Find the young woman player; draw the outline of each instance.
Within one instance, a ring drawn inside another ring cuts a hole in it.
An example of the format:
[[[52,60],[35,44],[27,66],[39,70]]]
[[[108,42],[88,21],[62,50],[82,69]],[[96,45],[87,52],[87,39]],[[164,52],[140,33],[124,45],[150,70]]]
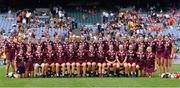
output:
[[[53,50],[51,45],[48,45],[47,48],[48,49],[44,56],[46,57],[44,57],[45,61],[45,75],[48,77],[49,74],[47,74],[48,72],[48,68],[50,67],[53,75],[55,75],[55,70],[56,72],[55,67],[54,61],[55,59],[55,54]]]
[[[158,35],[157,36],[156,45],[157,43],[156,48],[156,60],[159,67],[160,73],[161,75],[164,71],[164,60],[162,56],[163,55],[164,47],[164,43],[163,38],[160,34]]]
[[[8,42],[5,43],[5,48],[6,62],[7,63],[6,67],[7,71],[6,69],[6,75],[8,78],[8,74],[9,72],[10,66],[12,66],[12,70],[14,74],[15,72],[15,61],[14,63],[15,58],[16,46],[15,42],[13,41],[13,37],[10,37]]]
[[[80,76],[81,68],[82,66],[83,76],[84,78],[86,75],[86,62],[87,56],[86,52],[83,48],[83,45],[79,45],[79,49],[77,51],[77,57],[76,61],[77,73],[78,78]]]
[[[146,66],[145,64],[146,69],[145,67],[145,72],[147,77],[152,76],[154,76],[155,68],[155,54],[153,52],[151,47],[147,47],[146,60]]]
[[[139,46],[141,47],[138,47],[138,51],[136,53],[137,59],[137,63],[136,68],[140,70],[140,75],[143,76],[144,76],[145,64],[146,56],[144,55],[146,55],[144,51],[144,47],[143,46]]]
[[[25,67],[24,62],[25,58],[23,54],[23,50],[21,49],[20,49],[18,54],[15,59],[16,65],[16,72],[17,78],[24,78],[25,76]]]
[[[75,65],[76,56],[76,52],[75,52],[72,44],[69,44],[69,49],[65,52],[67,52],[67,59],[66,64],[69,78],[71,75],[74,75],[75,67],[76,63]]]
[[[26,48],[28,49],[27,50],[25,56],[25,65],[26,73],[25,77],[27,78],[30,77],[34,77],[34,68],[33,63],[34,65],[34,59],[32,51],[32,48],[30,46]]]
[[[117,63],[116,62],[117,68],[117,69],[121,69],[119,68],[124,67],[125,69],[125,77],[129,76],[128,75],[128,64],[126,62],[127,60],[126,55],[126,51],[125,53],[123,45],[119,45],[119,49],[116,53],[116,57]]]
[[[96,56],[98,67],[98,72],[100,78],[101,76],[102,78],[103,74],[105,74],[105,68],[106,64],[105,59],[105,52],[103,51],[103,47],[101,46],[99,46],[97,53],[97,58]]]
[[[41,48],[39,45],[36,50],[36,52],[34,52],[34,58],[35,62],[34,67],[35,73],[34,71],[35,77],[41,76],[44,71],[44,67],[42,63],[43,63],[43,58],[44,60],[43,56],[43,52],[42,54]],[[42,69],[39,68],[43,67],[42,68]]]
[[[62,45],[60,44],[58,44],[58,48],[56,52],[55,51],[56,58],[55,62],[56,62],[55,66],[56,64],[56,76],[58,77],[60,76],[59,72],[60,74],[60,69],[59,69],[61,66],[62,76],[64,76],[65,72],[65,58],[66,52],[64,50]]]
[[[163,56],[165,64],[165,68],[167,74],[169,72],[172,73],[172,58],[169,56],[171,56],[172,46],[172,40],[167,36],[165,36],[164,41],[165,41],[164,48],[164,52]]]
[[[87,51],[88,56],[87,54],[88,57],[86,58],[88,58],[87,65],[88,66],[87,69],[88,73],[91,73],[94,77],[96,73],[95,69],[96,71],[96,53],[94,49],[93,45],[90,45],[89,47],[89,51]]]
[[[136,75],[136,53],[135,53],[133,45],[129,45],[129,51],[128,49],[126,56],[128,65],[129,73],[130,78],[131,77],[135,77]]]
[[[106,59],[107,66],[108,72],[108,76],[109,74],[111,65],[113,68],[113,75],[116,76],[117,76],[116,71],[116,62],[115,64],[116,60],[116,53],[113,48],[113,45],[111,45],[110,44],[109,49],[106,54],[107,54]]]

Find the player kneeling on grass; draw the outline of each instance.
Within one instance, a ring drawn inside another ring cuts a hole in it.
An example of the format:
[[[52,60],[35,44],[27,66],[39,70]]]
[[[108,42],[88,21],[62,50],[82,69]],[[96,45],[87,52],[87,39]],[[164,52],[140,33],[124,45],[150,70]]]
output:
[[[22,49],[18,52],[20,53],[15,57],[16,67],[16,74],[17,78],[24,78],[25,76],[25,67],[24,62],[25,58],[23,54],[23,50]]]
[[[151,47],[147,47],[146,60],[146,65],[145,72],[147,77],[152,76],[154,76],[155,68],[155,55],[152,51],[152,48]]]
[[[74,48],[73,50],[73,45],[71,44],[70,43],[69,48],[67,51],[67,60],[66,64],[69,78],[70,76],[74,76],[75,64],[75,59],[76,61],[75,57],[76,59]]]
[[[42,63],[43,63],[43,53],[41,51],[41,47],[37,47],[37,49],[35,53],[34,54],[35,62],[34,66],[35,74],[34,72],[35,76],[35,77],[42,76],[42,72],[44,72],[42,70],[44,70],[44,67]],[[42,68],[43,69],[41,69],[41,68]]]
[[[116,60],[116,54],[113,48],[113,45],[111,45],[110,44],[109,49],[107,52],[106,62],[107,62],[108,75],[109,77],[110,67],[113,67],[113,75],[116,76],[117,76],[116,71],[116,62],[115,64]]]
[[[82,49],[84,48],[82,47],[84,46],[80,45],[78,50],[77,53],[76,68],[77,66],[77,76],[79,77],[80,76],[81,68],[82,66],[83,76],[83,77],[86,76],[86,57],[87,59],[86,55],[86,51]]]
[[[119,68],[124,67],[125,69],[125,77],[129,76],[128,75],[128,64],[126,62],[127,58],[126,57],[126,51],[125,53],[123,45],[119,45],[119,51],[116,52],[116,56],[117,64],[116,62],[117,68],[117,69],[121,69]]]
[[[52,46],[50,45],[48,45],[48,49],[44,56],[45,56],[45,75],[46,77],[50,77],[50,75],[53,75],[54,77],[55,73],[55,64],[54,63],[55,55],[52,49]],[[50,67],[50,71],[49,69]],[[50,73],[49,74],[49,72],[50,72]]]
[[[34,58],[32,52],[32,48],[28,46],[27,49],[27,51],[25,55],[25,63],[26,75],[25,76],[26,78],[30,77],[34,77],[34,65],[33,67],[34,62]]]
[[[64,76],[65,74],[65,54],[66,54],[64,50],[63,49],[62,45],[59,45],[58,48],[57,52],[55,54],[55,59],[56,65],[55,63],[56,67],[56,76],[59,77],[60,76],[60,68],[61,66],[62,74],[61,75]]]
[[[131,77],[135,77],[136,75],[136,62],[135,64],[136,58],[135,60],[136,56],[136,55],[134,51],[133,45],[129,45],[129,50],[127,52],[126,56],[128,65],[129,75]]]
[[[95,76],[96,72],[96,58],[95,60],[96,56],[96,53],[94,49],[93,45],[90,45],[89,47],[89,51],[87,52],[88,56],[87,54],[88,58],[87,56],[88,59],[87,64],[88,68],[87,69],[89,75],[89,73],[93,76]]]
[[[136,68],[140,70],[141,77],[142,76],[144,76],[145,65],[146,55],[144,52],[144,48],[143,47],[139,47],[138,50],[137,54],[136,52],[137,59],[137,63]]]
[[[97,54],[98,70],[99,77],[100,77],[104,76],[102,75],[105,74],[105,68],[106,64],[105,59],[105,52],[103,51],[103,47],[101,46],[99,46]]]

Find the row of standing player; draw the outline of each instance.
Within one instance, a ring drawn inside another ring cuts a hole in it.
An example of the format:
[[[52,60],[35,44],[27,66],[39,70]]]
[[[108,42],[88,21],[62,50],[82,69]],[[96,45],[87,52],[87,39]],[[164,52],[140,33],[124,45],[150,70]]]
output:
[[[99,76],[103,76],[101,75],[104,74],[106,65],[109,73],[109,69],[111,65],[113,68],[114,75],[116,75],[116,72],[122,65],[125,69],[125,76],[131,75],[132,76],[136,74],[135,71],[138,69],[142,70],[141,71],[142,76],[145,70],[148,76],[151,72],[151,76],[154,71],[155,61],[155,55],[157,58],[156,60],[162,73],[164,70],[164,61],[168,72],[170,65],[170,69],[172,73],[172,59],[171,55],[172,41],[169,37],[161,38],[159,35],[156,40],[155,38],[154,41],[150,36],[149,41],[145,42],[143,37],[140,37],[138,43],[127,41],[123,43],[119,41],[111,41],[113,40],[105,41],[100,41],[97,43],[93,42],[89,43],[85,41],[77,42],[56,42],[46,41],[42,43],[39,41],[35,44],[31,43],[31,41],[30,41],[26,44],[21,43],[23,42],[13,43],[13,38],[11,37],[8,42],[6,42],[5,48],[5,52],[7,60],[7,72],[8,74],[10,64],[12,64],[12,67],[16,67],[13,63],[15,59],[18,72],[23,73],[26,71],[27,77],[29,73],[33,75],[34,68],[35,70],[35,74],[39,73],[38,67],[42,67],[42,73],[43,75],[47,75],[48,67],[52,67],[52,71],[58,75],[60,70],[59,67],[61,67],[62,75],[64,75],[65,68],[67,65],[68,75],[73,76],[75,68],[76,66],[78,76],[79,76],[82,69],[83,73],[83,76],[85,76],[87,72],[92,72],[94,75],[96,71],[96,65],[98,66],[98,70]],[[145,53],[146,49],[146,47],[148,52],[153,52],[150,54]],[[84,68],[80,69],[81,65]],[[15,68],[13,71],[15,72]]]

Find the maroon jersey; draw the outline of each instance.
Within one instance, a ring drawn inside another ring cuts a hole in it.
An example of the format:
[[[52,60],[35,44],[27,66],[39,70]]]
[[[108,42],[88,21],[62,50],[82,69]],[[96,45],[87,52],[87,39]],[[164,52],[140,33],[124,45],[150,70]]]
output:
[[[89,50],[89,46],[92,45],[93,46],[95,51],[96,51],[98,47],[97,44],[99,43],[95,42],[89,42],[89,44],[88,48]]]
[[[32,53],[28,54],[25,54],[25,67],[26,71],[33,71],[34,69],[33,65],[34,61],[34,58]]]
[[[72,51],[69,50],[68,49],[66,54],[67,56],[67,61],[65,62],[71,62],[69,63],[74,62],[75,62],[76,58],[76,53],[73,49]]]
[[[116,52],[114,51],[107,51],[106,56],[107,54],[106,58],[107,56],[107,60],[112,62],[113,61],[116,59]]]
[[[69,42],[68,45],[72,44],[75,50],[79,49],[78,48],[78,42]]]
[[[26,51],[25,48],[26,50],[25,44],[21,42],[22,43],[18,43],[16,44],[17,52],[18,54],[20,50]]]
[[[84,41],[80,41],[79,44],[80,45],[82,45],[85,50],[88,50],[89,46],[88,47],[88,42]]]
[[[97,43],[97,47],[102,46],[104,50],[105,46],[105,45],[103,41]]]
[[[144,42],[140,42],[136,44],[136,51],[137,51],[139,47],[143,47],[144,51],[146,51],[146,44]]]
[[[125,41],[124,44],[124,49],[127,51],[129,49],[129,45],[130,45],[129,41]]]
[[[138,52],[136,53],[137,59],[137,63],[140,67],[141,71],[144,67],[145,69],[146,56],[147,55],[143,52]]]
[[[146,47],[151,47],[152,48],[152,52],[155,53],[156,51],[156,42],[154,41],[148,41],[146,45]]]
[[[52,47],[53,43],[52,41],[44,41],[43,44],[43,48],[46,53],[48,51],[46,51],[48,46],[51,45]]]
[[[5,45],[5,52],[7,60],[14,60],[15,59],[16,45],[14,42],[10,43],[11,42],[7,42]]]
[[[68,49],[68,42],[62,42],[61,44],[65,50]]]
[[[24,63],[25,57],[22,55],[17,55],[15,60],[16,62],[16,66],[17,68],[22,67],[24,67]]]
[[[44,56],[44,59],[45,63],[52,64],[50,63],[54,63],[55,57],[55,53],[52,51],[47,51]]]
[[[56,56],[55,60],[56,58],[55,62],[60,64],[65,63],[65,60],[66,52],[62,50],[63,51],[56,51],[55,56]]]
[[[28,63],[34,63],[34,58],[32,53],[28,54],[25,54],[25,62]]]
[[[31,51],[32,54],[35,50],[34,48],[34,44],[32,43],[27,43],[25,47],[26,47],[25,50],[27,50],[27,47],[31,47],[32,50]]]
[[[43,62],[43,53],[39,52],[36,52],[34,53],[35,63],[42,64]]]
[[[146,70],[145,68],[146,72],[154,72],[155,66],[155,54],[153,53],[146,53]]]
[[[164,49],[164,42],[162,41],[157,41],[156,50],[157,57],[158,56],[162,56]]]
[[[114,50],[117,51],[119,50],[119,45],[123,43],[120,41],[115,40],[114,43]]]
[[[82,63],[86,61],[87,56],[86,55],[86,51],[84,50],[78,50],[77,54],[77,58],[76,62]]]
[[[127,62],[132,64],[132,63],[136,62],[136,55],[134,51],[131,51],[129,49],[126,55],[127,57]]]
[[[43,49],[43,44],[41,43],[36,43],[34,45],[35,51],[36,51],[38,47],[42,47],[40,48]]]
[[[88,57],[88,62],[96,62],[96,52],[94,51],[87,51],[87,57],[88,55],[87,59]]]
[[[105,61],[105,52],[103,50],[102,52],[98,51],[97,54],[96,60],[97,59],[96,61],[99,63],[104,63]]]
[[[108,40],[110,41],[104,41],[105,43],[105,51],[108,51],[109,49],[109,45],[113,45],[114,47],[114,41],[112,40]]]
[[[123,63],[124,59],[125,61],[126,53],[123,51],[117,51],[116,53],[116,57],[117,56],[119,61],[121,62],[119,63]]]
[[[59,47],[60,42],[53,42],[53,50],[57,51],[58,49],[58,45]]]
[[[164,47],[164,52],[163,57],[167,59],[169,58],[167,57],[170,57],[172,46],[172,42],[173,41],[169,40],[165,42]]]

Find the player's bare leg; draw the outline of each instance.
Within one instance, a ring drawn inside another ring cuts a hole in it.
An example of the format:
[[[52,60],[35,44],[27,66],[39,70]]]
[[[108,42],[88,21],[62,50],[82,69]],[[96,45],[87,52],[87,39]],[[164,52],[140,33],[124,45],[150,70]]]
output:
[[[65,72],[65,63],[63,63],[61,64],[62,76],[64,76]]]
[[[105,73],[105,71],[106,63],[103,63],[102,66],[102,75],[106,74]]]
[[[42,70],[42,74],[44,77],[45,73],[45,64],[43,63],[41,64]]]
[[[71,74],[70,63],[68,63],[70,62],[66,63],[68,74],[69,76]]]
[[[160,74],[164,73],[164,59],[162,57],[160,60]]]
[[[34,76],[37,77],[39,73],[39,69],[40,65],[36,63],[34,66]]]
[[[50,68],[51,66],[53,75],[55,75],[56,70],[55,65],[54,63],[51,63]]]
[[[30,77],[33,78],[34,78],[34,71],[31,71],[30,73]]]
[[[107,72],[108,76],[109,76],[111,64],[109,63],[107,63]]]
[[[129,62],[128,64],[128,70],[129,76],[132,76],[132,66]]]
[[[80,76],[80,63],[76,63],[77,75],[79,78]]]
[[[56,76],[59,76],[59,72],[60,64],[58,63],[56,63]]]
[[[84,76],[86,76],[86,65],[85,61],[82,65],[83,75]]]
[[[96,72],[96,63],[94,61],[92,64],[92,68],[93,76],[95,76]]]
[[[100,78],[102,75],[102,64],[100,63],[98,63],[98,72]]]
[[[140,70],[139,71],[140,67],[139,65],[136,65],[136,69],[139,73],[140,71],[140,76],[143,76],[145,74],[142,74]],[[138,75],[137,74],[137,76],[138,76]]]
[[[113,68],[114,76],[118,75],[116,73],[117,68],[116,70],[116,66],[117,67],[116,63],[113,63]]]
[[[15,73],[16,68],[14,59],[11,63],[13,73]]]
[[[10,61],[8,60],[5,62],[7,63],[6,68],[6,76],[8,77],[9,70],[10,66]]]
[[[125,70],[124,68],[125,72],[125,77],[128,77],[128,72],[129,74],[128,70],[129,72],[128,65],[127,63],[124,63],[124,66]]]
[[[71,65],[72,69],[71,70],[72,74],[70,75],[74,76],[75,68],[76,63],[75,65],[74,61]]]
[[[165,68],[165,72],[168,73],[169,71],[169,67],[168,69],[169,65],[168,67],[169,64],[168,61],[169,63],[168,59],[166,59],[164,60]]]
[[[168,64],[169,62],[168,66],[169,64],[169,72],[172,73],[173,72],[172,69],[172,59],[168,59]]]
[[[90,62],[87,62],[87,71],[89,75],[91,71],[91,66],[92,66]]]
[[[132,70],[133,78],[136,74],[136,63],[133,63],[132,66]]]
[[[45,75],[47,76],[48,75],[48,71],[49,65],[47,62],[45,65]]]

